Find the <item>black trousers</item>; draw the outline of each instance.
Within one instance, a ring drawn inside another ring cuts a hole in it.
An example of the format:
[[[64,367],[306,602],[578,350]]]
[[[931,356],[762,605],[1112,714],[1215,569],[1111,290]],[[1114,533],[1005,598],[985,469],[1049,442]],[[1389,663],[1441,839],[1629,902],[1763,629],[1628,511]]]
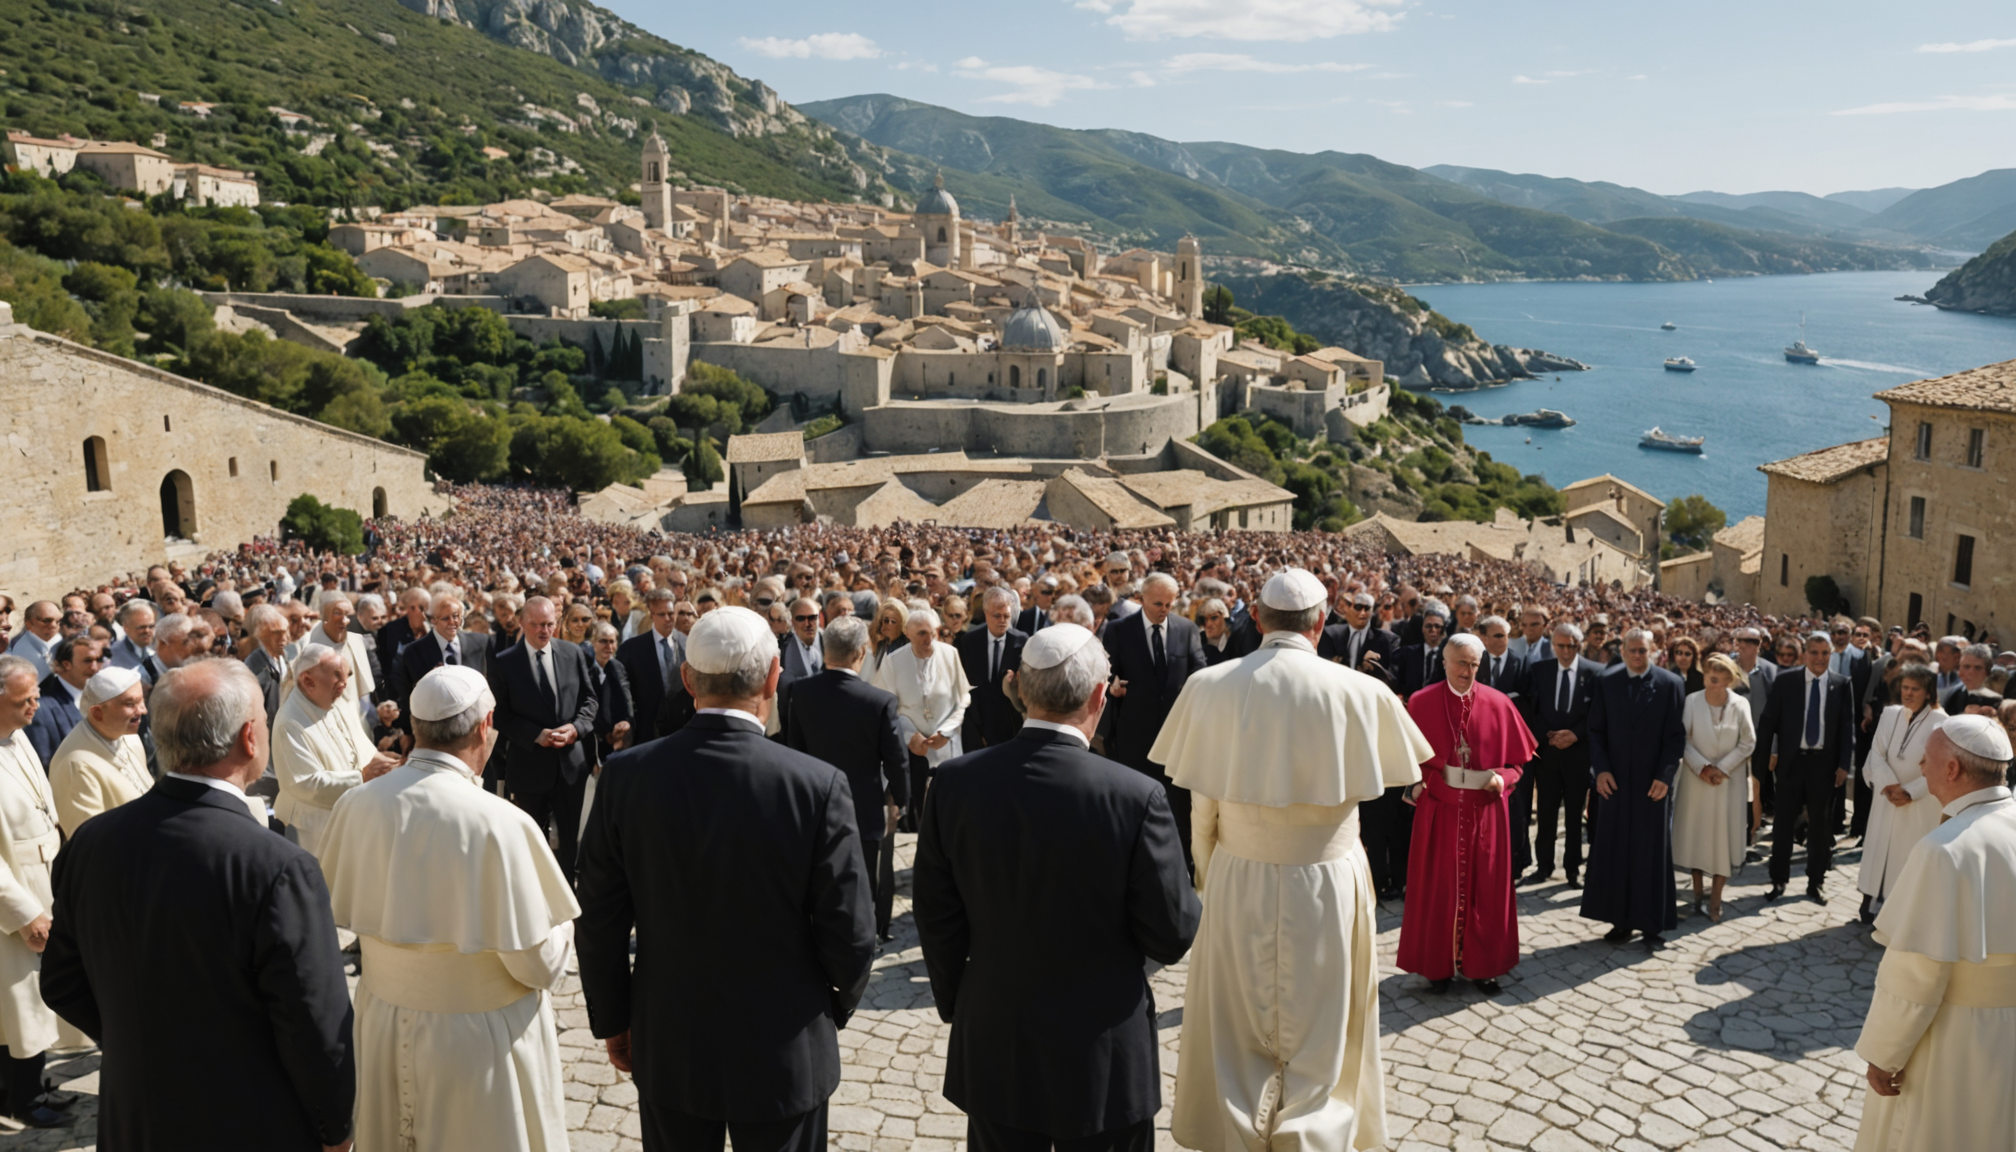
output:
[[[1515,874],[1525,872],[1533,863],[1531,824],[1534,791],[1537,786],[1536,771],[1538,765],[1536,761],[1527,765],[1508,802],[1508,820],[1511,839],[1512,861]]]
[[[1584,808],[1593,793],[1589,767],[1578,757],[1551,755],[1544,749],[1529,775],[1533,779],[1539,807],[1535,845],[1536,871],[1543,874],[1553,872],[1555,860],[1555,843],[1563,810],[1566,816],[1563,866],[1567,877],[1573,879],[1580,873],[1584,860]]]
[[[741,1122],[698,1117],[654,1106],[648,1099],[639,1099],[642,1142],[646,1152],[722,1152],[724,1139],[732,1141],[734,1152],[826,1152],[828,1106],[823,1102],[807,1113],[777,1121]]]
[[[1408,875],[1408,855],[1410,850],[1414,808],[1403,799],[1407,788],[1387,788],[1381,796],[1361,805],[1361,837],[1367,852],[1375,893],[1405,891]]]
[[[1053,1148],[1060,1152],[1151,1152],[1155,1145],[1154,1121],[1151,1117],[1125,1127],[1081,1137],[1059,1139],[1037,1132],[1009,1127],[968,1115],[968,1152],[1049,1152]]]
[[[1159,782],[1162,786],[1178,831],[1187,871],[1195,878],[1195,861],[1191,841],[1192,798],[1188,789],[1175,786],[1161,766],[1147,759],[1145,755],[1130,755],[1119,760],[1129,767]]]
[[[862,838],[860,842],[866,871],[869,877],[875,913],[876,930],[879,936],[889,936],[893,916],[893,900],[895,884],[894,867],[895,844],[893,834],[876,839]]]
[[[572,783],[557,777],[551,789],[538,792],[529,792],[515,788],[510,793],[511,801],[529,815],[544,832],[551,824],[557,826],[558,860],[564,875],[571,885],[574,881],[579,842],[580,822],[589,770],[584,768],[580,776]]]
[[[15,1115],[24,1115],[32,1111],[44,1092],[43,1077],[46,1061],[46,1052],[25,1058],[14,1058],[10,1049],[6,1049],[7,1055],[0,1073],[6,1093],[6,1111]]]
[[[1838,750],[1805,751],[1795,748],[1778,754],[1775,818],[1769,876],[1774,886],[1789,883],[1795,826],[1802,810],[1807,819],[1807,875],[1809,884],[1820,885],[1829,869],[1834,842],[1833,814],[1837,791],[1834,777],[1840,761]]]

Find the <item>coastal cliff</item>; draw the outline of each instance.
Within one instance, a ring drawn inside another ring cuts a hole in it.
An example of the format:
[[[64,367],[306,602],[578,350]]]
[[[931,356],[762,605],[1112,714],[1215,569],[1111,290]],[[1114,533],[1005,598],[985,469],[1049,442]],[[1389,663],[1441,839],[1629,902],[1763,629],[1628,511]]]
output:
[[[1408,387],[1465,390],[1489,387],[1550,372],[1586,370],[1587,365],[1552,353],[1485,342],[1468,326],[1443,317],[1400,288],[1283,273],[1242,277],[1220,276],[1214,278],[1231,289],[1242,306],[1257,313],[1283,316],[1295,329],[1384,363],[1386,372]]]
[[[2016,231],[2012,233],[1943,278],[1925,294],[1924,300],[1943,309],[2016,317]]]

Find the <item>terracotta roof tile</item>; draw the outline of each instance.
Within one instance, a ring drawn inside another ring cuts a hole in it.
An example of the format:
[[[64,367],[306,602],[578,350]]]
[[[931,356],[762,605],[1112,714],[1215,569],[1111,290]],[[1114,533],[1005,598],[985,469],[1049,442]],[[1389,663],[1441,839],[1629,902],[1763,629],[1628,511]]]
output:
[[[1916,381],[1877,393],[1874,397],[1889,402],[1903,402],[1980,411],[1990,411],[2016,414],[2016,360],[2010,360],[1940,377]]]
[[[1867,466],[1887,460],[1888,438],[1877,437],[1822,449],[1758,466],[1758,470],[1770,474],[1813,483],[1834,483]]]

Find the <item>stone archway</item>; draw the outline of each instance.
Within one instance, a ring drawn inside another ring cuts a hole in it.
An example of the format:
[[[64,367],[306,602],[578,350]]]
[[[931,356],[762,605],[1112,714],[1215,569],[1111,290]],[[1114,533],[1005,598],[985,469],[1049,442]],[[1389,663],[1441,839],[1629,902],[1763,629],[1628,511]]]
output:
[[[160,497],[164,537],[192,539],[197,531],[197,517],[192,481],[186,472],[176,468],[165,475],[160,486]]]
[[[372,500],[372,519],[381,519],[387,516],[389,511],[388,499],[384,488],[380,486],[373,489]]]

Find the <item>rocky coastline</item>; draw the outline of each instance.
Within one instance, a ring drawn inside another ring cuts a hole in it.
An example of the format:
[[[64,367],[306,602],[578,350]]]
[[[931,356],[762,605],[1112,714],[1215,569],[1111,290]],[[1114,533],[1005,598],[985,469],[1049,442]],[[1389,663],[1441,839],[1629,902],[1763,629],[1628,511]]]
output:
[[[2016,316],[2016,233],[2011,233],[1961,267],[1946,275],[1917,302],[1928,303],[1942,309],[2002,316]]]

